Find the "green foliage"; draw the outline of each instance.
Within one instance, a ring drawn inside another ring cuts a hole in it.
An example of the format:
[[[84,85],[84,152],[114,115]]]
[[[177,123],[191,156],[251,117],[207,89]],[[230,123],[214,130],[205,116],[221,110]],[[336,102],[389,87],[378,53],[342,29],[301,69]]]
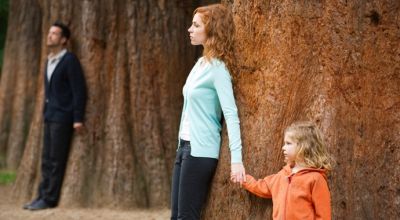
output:
[[[7,28],[8,18],[9,4],[9,0],[0,0],[0,73],[1,71],[1,70],[3,59],[4,46],[5,42]]]
[[[5,36],[5,32],[6,32],[8,16],[9,6],[9,0],[0,0],[0,33],[2,37]],[[2,38],[1,40],[4,40],[4,38]],[[4,41],[0,41],[2,42]]]
[[[10,171],[0,170],[0,185],[4,185],[11,184],[15,181],[16,177],[16,172],[12,171]]]
[[[2,48],[0,48],[0,76],[1,74],[1,70],[2,66],[3,56],[4,49]]]

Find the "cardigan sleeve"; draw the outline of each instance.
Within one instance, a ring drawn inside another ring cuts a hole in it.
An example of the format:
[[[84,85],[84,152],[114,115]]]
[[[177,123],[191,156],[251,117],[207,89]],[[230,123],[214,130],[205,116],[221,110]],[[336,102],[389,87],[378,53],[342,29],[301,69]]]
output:
[[[213,81],[223,113],[227,126],[229,142],[229,145],[231,153],[231,163],[242,163],[242,146],[240,130],[240,123],[239,119],[232,86],[231,77],[228,71],[223,64],[219,65],[214,75],[214,81]]]

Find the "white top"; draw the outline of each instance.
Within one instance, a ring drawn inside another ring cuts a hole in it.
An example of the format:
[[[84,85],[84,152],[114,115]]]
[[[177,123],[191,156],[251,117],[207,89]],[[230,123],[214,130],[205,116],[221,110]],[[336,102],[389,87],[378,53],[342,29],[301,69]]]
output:
[[[207,65],[206,61],[201,58],[200,59],[200,65],[196,72],[194,72],[193,77],[188,77],[185,84],[183,88],[183,94],[185,97],[185,91],[186,93],[191,90],[196,81],[197,75],[202,72]],[[190,141],[190,123],[189,118],[187,114],[187,110],[186,108],[183,112],[183,115],[182,128],[179,135],[181,139],[188,141]]]
[[[182,129],[180,134],[180,138],[187,141],[190,141],[190,122],[188,117],[187,116],[186,111],[182,114],[184,114],[184,119],[182,123]]]
[[[47,76],[49,82],[50,80],[52,75],[57,65],[60,61],[62,57],[66,54],[67,50],[65,49],[64,49],[59,52],[59,53],[55,55],[51,55],[51,53],[48,57],[47,68]]]

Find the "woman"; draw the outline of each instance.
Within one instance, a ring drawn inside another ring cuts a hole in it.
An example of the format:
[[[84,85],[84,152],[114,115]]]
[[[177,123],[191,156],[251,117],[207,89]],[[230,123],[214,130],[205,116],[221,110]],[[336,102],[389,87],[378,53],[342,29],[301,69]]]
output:
[[[171,219],[200,219],[201,210],[206,199],[214,173],[216,169],[219,155],[221,139],[220,134],[222,126],[221,122],[223,113],[228,129],[229,145],[231,153],[231,175],[234,181],[241,184],[245,179],[245,172],[242,162],[242,150],[239,121],[238,115],[232,88],[231,77],[228,70],[233,61],[233,37],[234,33],[233,20],[231,13],[221,3],[195,9],[191,27],[188,29],[192,45],[200,45],[204,47],[203,56],[197,62],[190,73],[183,88],[184,103],[179,131],[179,143],[173,172],[172,189],[172,210]]]

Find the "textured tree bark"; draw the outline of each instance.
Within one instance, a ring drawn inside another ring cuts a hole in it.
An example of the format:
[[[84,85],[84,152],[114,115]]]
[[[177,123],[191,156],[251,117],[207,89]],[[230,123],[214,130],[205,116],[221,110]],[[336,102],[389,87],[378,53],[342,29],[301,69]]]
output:
[[[10,1],[10,11],[19,11],[19,14],[10,14],[10,18],[8,24],[10,28],[7,34],[5,53],[3,67],[3,72],[0,83],[0,167],[4,167],[6,163],[10,169],[15,169],[18,167],[28,135],[29,124],[32,117],[32,110],[35,103],[35,99],[37,79],[38,74],[36,70],[39,68],[40,61],[37,57],[41,51],[40,43],[41,39],[40,27],[41,19],[37,17],[37,13],[39,13],[40,9],[37,4],[33,1],[28,0],[23,3],[24,7],[20,7],[21,1]]]
[[[23,152],[14,189],[14,197],[21,202],[34,197],[39,179],[42,136],[43,69],[46,56],[45,37],[52,20],[61,19],[70,25],[73,33],[71,47],[81,60],[89,86],[89,101],[87,109],[86,133],[74,139],[61,199],[61,206],[100,207],[156,207],[169,205],[170,174],[175,153],[177,132],[182,102],[181,90],[185,79],[196,58],[196,50],[189,45],[186,30],[189,26],[192,12],[196,5],[210,1],[109,1],[105,0],[93,1],[29,1],[13,0],[11,7],[7,42],[0,88],[0,154],[7,155],[8,166],[16,167]],[[278,171],[283,164],[281,149],[283,129],[295,120],[311,120],[320,125],[325,134],[330,151],[338,162],[329,179],[332,196],[333,219],[395,219],[399,216],[400,182],[399,122],[400,94],[399,2],[394,0],[380,1],[288,1],[232,0],[223,2],[231,7],[235,17],[237,62],[232,72],[242,131],[244,162],[248,172],[260,178]],[[203,219],[271,219],[272,202],[253,196],[229,182],[229,154],[227,137],[224,129],[221,157]],[[20,153],[11,153],[18,148]]]
[[[20,108],[25,112],[35,112],[30,116],[29,133],[25,129],[26,145],[21,144],[21,149],[25,149],[15,185],[15,198],[21,202],[34,198],[40,177],[40,158],[42,139],[43,68],[47,53],[45,46],[45,37],[52,22],[59,19],[70,25],[72,32],[71,50],[77,54],[81,61],[87,81],[89,94],[86,118],[86,131],[84,135],[75,135],[63,187],[61,205],[65,206],[118,207],[148,207],[169,206],[170,178],[177,142],[177,133],[182,103],[181,90],[185,79],[196,59],[196,50],[189,44],[187,30],[191,22],[192,12],[198,1],[77,1],[30,1],[36,11],[24,16],[24,10],[32,10],[19,1],[13,1],[10,16],[21,16],[20,20],[10,19],[9,31],[21,26],[33,28],[31,37],[18,38],[22,33],[16,36],[9,36],[7,44],[6,65],[2,80],[2,89],[7,90],[2,97],[3,103],[20,101],[14,87],[20,88],[25,86],[22,82],[12,81],[17,86],[13,86],[5,80],[16,76],[7,71],[18,65],[24,71],[33,72],[37,94],[34,105]],[[11,137],[18,134],[11,134],[17,116],[13,117],[9,114],[1,114],[3,127],[8,133],[3,133],[5,141],[3,146],[14,146]],[[12,51],[12,45],[34,61],[35,66],[20,65],[23,60],[15,60],[16,53]],[[21,50],[19,41],[28,41],[34,50]],[[22,96],[35,94],[35,90]],[[33,20],[36,27],[28,22]],[[5,96],[7,91],[13,96]]]
[[[283,163],[281,148],[283,140],[283,129],[294,120],[311,120],[319,124],[325,134],[330,151],[338,162],[329,180],[332,197],[333,219],[396,219],[400,214],[399,208],[400,190],[400,145],[400,111],[400,31],[399,26],[400,1],[287,1],[235,0],[227,1],[235,15],[237,64],[233,71],[237,103],[239,107],[244,148],[244,162],[248,172],[259,178],[279,171]],[[214,180],[204,219],[271,219],[272,205],[270,201],[259,199],[229,183],[229,155],[227,139],[225,134],[221,160]]]

